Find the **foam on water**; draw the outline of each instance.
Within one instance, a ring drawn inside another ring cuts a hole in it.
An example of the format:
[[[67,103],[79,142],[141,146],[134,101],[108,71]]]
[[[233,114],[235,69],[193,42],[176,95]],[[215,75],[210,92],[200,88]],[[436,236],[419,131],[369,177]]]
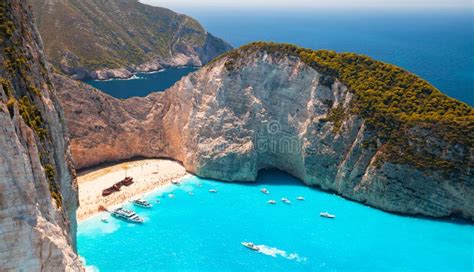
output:
[[[81,261],[84,266],[85,270],[85,272],[99,272],[99,269],[96,267],[92,265],[87,265],[86,259],[82,257],[80,257]]]
[[[306,257],[301,257],[296,253],[288,253],[285,251],[277,248],[266,246],[268,245],[257,245],[258,249],[259,248],[258,252],[262,253],[269,256],[275,257],[280,256],[287,259],[291,260],[295,260],[299,262],[304,261],[308,260],[307,259]]]

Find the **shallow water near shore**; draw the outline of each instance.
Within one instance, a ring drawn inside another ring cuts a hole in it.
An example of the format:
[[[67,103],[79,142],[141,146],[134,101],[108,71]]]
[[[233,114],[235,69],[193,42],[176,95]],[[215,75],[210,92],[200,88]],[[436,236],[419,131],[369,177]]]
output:
[[[364,271],[472,271],[474,267],[474,226],[395,215],[383,212],[304,185],[293,177],[279,171],[265,171],[260,174],[256,184],[226,183],[192,177],[186,178],[181,186],[171,186],[156,191],[144,197],[155,205],[152,209],[142,209],[128,204],[124,206],[138,212],[145,220],[144,225],[136,225],[110,218],[108,223],[101,222],[102,214],[80,223],[78,227],[78,248],[80,255],[86,259],[88,265],[103,271],[175,271],[180,270],[219,271]],[[241,246],[242,241],[252,241],[262,249],[257,252]],[[337,218],[332,220],[320,217],[322,210],[335,214]],[[290,205],[280,202],[284,196],[292,200]],[[271,199],[277,200],[277,204],[271,205],[265,203]],[[269,195],[259,192],[264,187],[270,191]],[[208,193],[209,189],[217,189],[217,193]],[[304,201],[295,200],[299,196],[304,196]],[[175,198],[167,197],[171,192]],[[188,195],[191,190],[195,195]]]

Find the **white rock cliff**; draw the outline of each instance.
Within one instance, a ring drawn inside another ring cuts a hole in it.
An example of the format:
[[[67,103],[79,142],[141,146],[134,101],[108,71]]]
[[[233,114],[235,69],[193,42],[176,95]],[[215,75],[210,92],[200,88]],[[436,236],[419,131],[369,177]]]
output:
[[[0,271],[82,271],[82,265],[75,251],[76,221],[75,213],[78,204],[76,179],[69,148],[69,143],[64,115],[49,76],[42,50],[41,40],[33,25],[31,15],[24,0],[6,0],[0,3],[2,24],[7,25],[7,29],[0,30],[0,68],[0,151]]]
[[[55,77],[56,84],[61,87],[61,98],[71,130],[72,150],[78,169],[106,162],[141,157],[169,157],[182,162],[187,170],[200,176],[229,181],[254,181],[260,169],[269,168],[281,169],[301,179],[305,184],[336,192],[345,197],[391,212],[438,217],[458,217],[472,220],[474,216],[474,183],[471,167],[446,173],[441,170],[420,169],[407,163],[397,163],[381,160],[385,152],[383,145],[367,146],[366,140],[372,139],[373,131],[367,128],[365,120],[358,115],[348,113],[355,94],[337,79],[328,83],[327,76],[309,66],[297,57],[282,53],[258,51],[244,57],[234,64],[238,69],[228,70],[229,57],[224,57],[184,78],[164,93],[154,93],[145,98],[115,99],[85,85],[62,77]],[[467,155],[469,146],[453,146],[436,137],[430,130],[413,128],[414,139],[428,140],[436,156],[447,156],[446,161],[460,158],[462,165],[472,165],[473,159]],[[346,111],[338,130],[334,122],[328,120],[331,110],[341,107]]]

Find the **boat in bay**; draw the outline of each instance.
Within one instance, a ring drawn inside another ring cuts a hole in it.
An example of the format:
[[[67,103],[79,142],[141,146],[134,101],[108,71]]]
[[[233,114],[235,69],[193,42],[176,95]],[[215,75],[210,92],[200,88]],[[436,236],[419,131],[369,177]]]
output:
[[[260,249],[259,247],[255,245],[251,242],[241,242],[241,244],[245,247],[255,251],[259,251]]]
[[[140,207],[145,208],[152,208],[152,205],[148,202],[146,200],[140,199],[136,199],[132,201],[133,204]]]
[[[129,222],[134,223],[143,223],[144,221],[143,219],[134,212],[130,210],[127,210],[123,208],[119,208],[111,212],[111,215],[115,217],[116,218]]]
[[[325,217],[326,218],[332,219],[336,218],[336,215],[331,214],[328,212],[321,212],[320,215],[321,217]]]

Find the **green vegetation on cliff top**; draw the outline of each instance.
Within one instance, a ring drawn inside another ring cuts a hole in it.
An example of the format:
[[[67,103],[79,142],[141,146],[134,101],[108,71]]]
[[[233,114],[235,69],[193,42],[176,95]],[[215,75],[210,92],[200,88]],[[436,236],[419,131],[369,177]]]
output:
[[[436,156],[430,151],[430,147],[425,143],[413,144],[412,140],[421,134],[415,130],[427,129],[435,135],[451,145],[459,144],[472,149],[474,145],[474,109],[466,104],[445,95],[426,81],[413,74],[393,65],[374,60],[369,57],[352,53],[339,53],[327,50],[314,50],[303,48],[288,44],[281,44],[261,42],[256,42],[232,51],[217,58],[213,62],[226,57],[225,67],[231,71],[238,68],[239,59],[256,52],[281,53],[298,57],[305,63],[331,79],[325,79],[325,84],[330,84],[337,79],[348,87],[355,95],[349,113],[357,113],[364,119],[369,128],[376,132],[374,143],[377,139],[384,143],[386,160],[399,163],[408,163],[422,168],[449,169],[466,166],[469,162],[469,152],[458,162]],[[331,110],[327,120],[334,122],[338,130],[344,115],[339,107]]]

